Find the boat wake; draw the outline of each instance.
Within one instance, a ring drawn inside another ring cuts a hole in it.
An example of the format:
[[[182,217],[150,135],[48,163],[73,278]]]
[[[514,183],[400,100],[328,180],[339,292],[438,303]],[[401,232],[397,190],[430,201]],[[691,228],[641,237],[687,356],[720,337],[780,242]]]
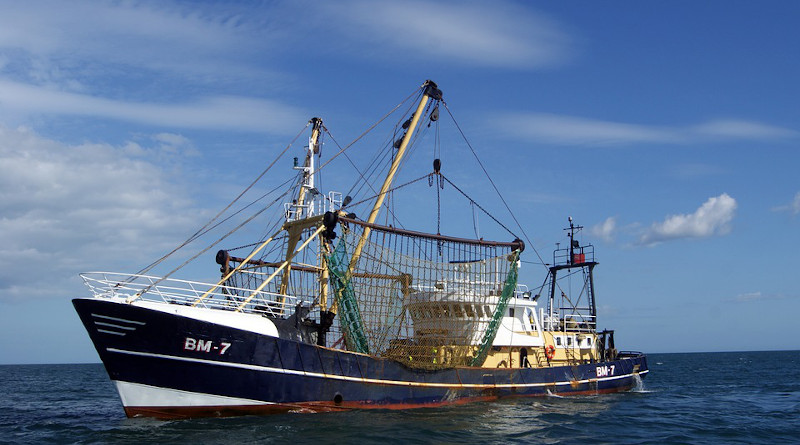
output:
[[[547,393],[547,397],[558,398],[564,398],[566,397],[556,394],[552,393],[548,388]]]
[[[637,373],[633,374],[634,384],[635,385],[631,388],[630,392],[641,393],[649,393],[653,392],[653,391],[645,389],[641,376]]]

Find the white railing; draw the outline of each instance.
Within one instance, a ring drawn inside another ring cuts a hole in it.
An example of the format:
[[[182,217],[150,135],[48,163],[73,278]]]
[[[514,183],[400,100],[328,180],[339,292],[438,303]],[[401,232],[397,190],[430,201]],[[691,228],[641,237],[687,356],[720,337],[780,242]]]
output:
[[[295,202],[289,203],[284,203],[284,216],[289,222],[322,214],[328,211],[334,212],[340,209],[343,203],[342,192],[330,191],[327,197],[318,194],[307,200],[305,204],[301,205]]]
[[[544,308],[541,308],[539,314],[543,322],[544,329],[550,331],[579,332],[596,332],[596,316],[578,313],[574,313],[567,315],[560,314],[556,311],[552,316],[544,314]],[[570,308],[561,308],[565,310]]]
[[[299,299],[291,296],[262,291],[255,292],[255,296],[244,306],[243,302],[253,294],[254,290],[227,286],[217,286],[213,291],[209,292],[216,285],[207,283],[142,275],[107,272],[91,272],[79,274],[95,298],[124,298],[129,302],[141,300],[230,311],[237,311],[274,316],[285,316],[293,313]]]

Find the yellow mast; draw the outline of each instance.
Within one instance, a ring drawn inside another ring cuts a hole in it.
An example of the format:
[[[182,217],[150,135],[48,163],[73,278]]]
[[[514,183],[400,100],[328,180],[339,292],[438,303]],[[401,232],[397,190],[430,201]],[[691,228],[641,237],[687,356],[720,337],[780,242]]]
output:
[[[426,105],[432,96],[435,100],[441,99],[441,92],[433,81],[427,80],[423,85],[423,94],[417,108],[412,117],[411,121],[398,149],[398,151],[391,165],[386,178],[381,188],[367,221],[370,224],[374,223],[382,206],[388,191],[401,162],[407,147],[422,116]],[[352,276],[354,269],[358,262],[365,244],[371,232],[371,227],[365,226],[362,235],[352,256],[346,275],[347,279]],[[336,312],[336,303],[334,302],[331,308],[331,312]]]

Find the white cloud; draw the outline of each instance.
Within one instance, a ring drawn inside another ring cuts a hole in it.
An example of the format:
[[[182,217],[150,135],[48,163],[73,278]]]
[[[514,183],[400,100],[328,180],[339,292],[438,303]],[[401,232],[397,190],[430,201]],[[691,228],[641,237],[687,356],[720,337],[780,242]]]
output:
[[[663,222],[651,225],[639,239],[640,244],[651,245],[674,239],[691,238],[700,238],[726,234],[730,229],[730,223],[734,216],[737,205],[735,199],[724,193],[716,197],[711,197],[692,214],[681,214],[668,216]]]
[[[735,301],[742,302],[753,301],[758,300],[762,300],[768,298],[759,291],[757,292],[753,292],[741,294],[735,297]]]
[[[790,203],[786,205],[782,205],[774,207],[770,210],[777,212],[790,212],[794,215],[800,214],[800,192],[797,192],[793,199]]]
[[[76,274],[87,269],[101,269],[118,261],[135,268],[145,264],[182,240],[191,228],[196,228],[204,213],[194,207],[187,193],[169,179],[162,167],[146,160],[153,149],[129,144],[123,147],[92,143],[70,146],[42,137],[27,129],[10,129],[0,126],[0,227],[0,298],[33,297],[43,295],[63,297],[76,278]]]
[[[653,143],[680,144],[692,142],[713,142],[720,139],[781,139],[796,138],[800,136],[800,132],[794,130],[771,126],[757,122],[738,120],[720,120],[692,126],[677,127],[645,125],[616,122],[562,115],[530,112],[532,113],[496,113],[488,120],[512,136],[553,144],[593,146],[626,145],[641,143]]]
[[[247,57],[262,53],[271,40],[268,36],[272,28],[253,19],[244,20],[242,8],[230,3],[221,8],[211,4],[194,4],[189,8],[170,2],[99,2],[77,1],[66,3],[55,0],[42,0],[34,2],[14,2],[4,5],[0,21],[0,48],[17,50],[13,63],[14,67],[29,76],[43,80],[58,80],[66,75],[77,81],[100,60],[104,64],[107,76],[109,66],[120,65],[130,68],[132,75],[143,70],[178,71],[184,76],[189,73],[233,73],[252,65],[246,62]]]
[[[750,121],[738,120],[715,120],[694,127],[693,130],[699,134],[719,137],[739,139],[767,139],[794,138],[799,136],[800,132],[797,131]]]
[[[0,103],[7,112],[14,110],[20,112],[82,116],[123,120],[158,126],[220,130],[236,130],[254,132],[270,132],[283,135],[289,128],[296,128],[298,122],[304,122],[308,114],[296,108],[265,99],[255,99],[227,96],[208,97],[191,102],[179,103],[148,103],[120,101],[87,95],[53,90],[47,88],[0,80]]]
[[[591,228],[591,234],[596,237],[600,238],[607,242],[613,241],[614,235],[616,231],[616,217],[609,217],[603,222]]]
[[[743,303],[748,302],[768,300],[782,300],[788,298],[795,298],[797,297],[790,294],[774,293],[762,293],[761,291],[752,292],[744,293],[738,295],[732,299],[735,302],[741,302]]]
[[[363,56],[391,54],[405,60],[423,55],[428,59],[472,65],[511,68],[535,68],[563,63],[571,51],[568,37],[554,22],[541,15],[507,1],[482,2],[426,1],[407,0],[402,2],[384,1],[351,0],[329,3],[315,3],[314,8],[320,11],[319,19],[335,24],[334,33],[348,33],[348,42],[358,42],[359,53]],[[364,54],[364,49],[373,50],[374,54]]]
[[[503,113],[492,120],[499,125],[507,132],[511,132],[519,136],[550,143],[573,145],[614,145],[647,142],[677,142],[678,135],[667,129],[662,129],[640,125],[621,123],[543,113]]]
[[[4,5],[0,20],[0,122],[27,122],[24,117],[82,116],[106,118],[168,127],[216,129],[285,134],[287,122],[307,121],[308,113],[282,103],[277,98],[287,93],[287,76],[273,72],[266,60],[273,54],[286,52],[284,26],[269,14],[282,15],[287,6],[279,4],[253,14],[249,5],[185,4],[173,2],[63,2],[43,0],[32,2],[15,2]],[[300,17],[295,12],[292,21]]]

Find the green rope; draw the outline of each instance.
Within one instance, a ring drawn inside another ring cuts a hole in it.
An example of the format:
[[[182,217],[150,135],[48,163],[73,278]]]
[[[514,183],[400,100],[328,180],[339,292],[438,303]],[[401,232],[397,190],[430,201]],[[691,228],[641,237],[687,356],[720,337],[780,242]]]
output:
[[[347,260],[346,246],[343,237],[328,258],[328,268],[332,278],[331,283],[334,289],[336,302],[341,317],[340,322],[345,338],[349,350],[362,353],[369,354],[369,345],[364,333],[362,318],[350,280],[341,268]]]
[[[516,288],[518,269],[516,263],[520,253],[517,249],[512,255],[510,268],[504,285],[503,290],[492,318],[485,332],[478,350],[471,363],[471,366],[481,366],[486,359],[487,355],[496,335],[504,314],[506,310],[511,296]]]

